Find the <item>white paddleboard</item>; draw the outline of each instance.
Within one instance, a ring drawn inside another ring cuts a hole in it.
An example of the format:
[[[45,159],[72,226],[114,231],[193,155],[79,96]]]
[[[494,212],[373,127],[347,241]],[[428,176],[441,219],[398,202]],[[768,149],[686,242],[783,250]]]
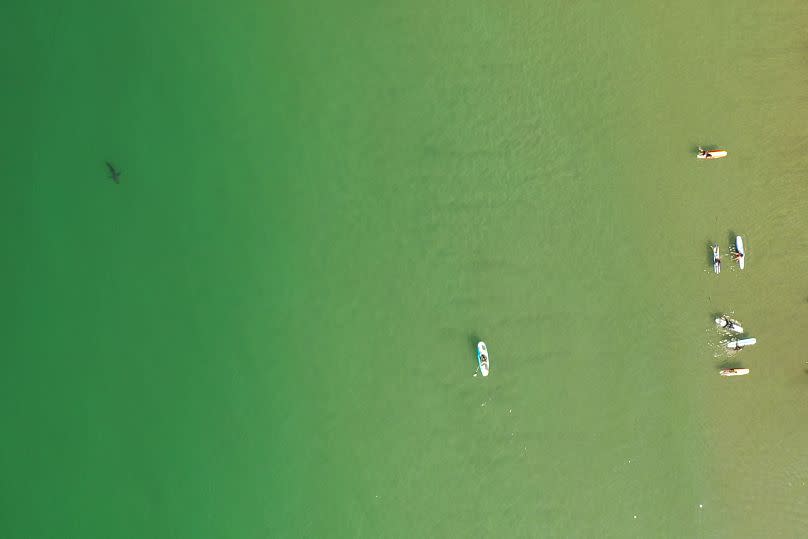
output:
[[[713,245],[713,255],[714,271],[716,274],[720,274],[721,269],[720,250],[718,245]]]
[[[486,345],[484,342],[480,341],[477,345],[477,351],[478,365],[481,373],[484,377],[488,376],[490,367],[490,357],[488,353]]]
[[[744,269],[745,261],[745,254],[743,240],[741,236],[737,236],[735,241],[736,247],[736,252],[741,256],[738,258],[738,262],[740,269]]]
[[[737,322],[726,317],[716,318],[715,321],[718,326],[732,332],[739,333],[743,333],[743,327]]]
[[[721,376],[736,376],[745,375],[749,374],[750,370],[745,368],[741,369],[735,368],[737,369],[723,369],[719,372]]]
[[[735,349],[756,344],[756,338],[749,338],[733,341],[727,343],[727,348],[731,349]]]
[[[697,154],[697,158],[702,159],[716,159],[726,157],[729,153],[725,150],[709,150],[705,154],[701,152]]]

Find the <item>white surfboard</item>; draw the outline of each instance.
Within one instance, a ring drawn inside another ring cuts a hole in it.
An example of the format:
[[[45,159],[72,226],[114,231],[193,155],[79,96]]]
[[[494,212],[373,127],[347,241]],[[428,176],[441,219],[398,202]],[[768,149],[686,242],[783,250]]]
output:
[[[742,369],[738,368],[733,369],[723,369],[719,372],[721,376],[736,376],[745,375],[749,374],[750,370],[745,368]]]
[[[736,333],[743,333],[743,327],[737,322],[725,316],[720,318],[716,318],[715,321],[718,326],[729,331]]]
[[[718,245],[713,245],[713,255],[714,271],[716,274],[720,274],[721,268],[720,250]]]
[[[483,377],[487,377],[489,373],[490,365],[490,357],[488,353],[486,345],[484,342],[480,341],[477,346],[477,351],[478,365],[481,373]]]
[[[704,153],[699,152],[697,155],[697,158],[702,159],[716,159],[726,157],[729,153],[725,150],[709,150]]]
[[[728,342],[726,346],[730,349],[737,349],[756,344],[756,338],[749,338],[733,341]]]
[[[744,269],[745,263],[745,254],[743,240],[741,236],[737,236],[735,241],[736,249],[736,253],[739,255],[738,262],[740,269]]]

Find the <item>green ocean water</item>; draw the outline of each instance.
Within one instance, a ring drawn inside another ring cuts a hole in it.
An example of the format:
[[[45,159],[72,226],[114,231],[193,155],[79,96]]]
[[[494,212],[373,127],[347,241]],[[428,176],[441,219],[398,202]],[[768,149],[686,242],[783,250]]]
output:
[[[2,182],[6,346],[3,356],[0,533],[3,537],[799,537],[808,518],[807,365],[801,346],[808,308],[807,192],[806,5],[789,0],[770,6],[744,0],[662,8],[637,3],[412,3],[398,7],[359,2],[197,3],[193,7],[153,2],[16,5],[0,25],[5,74]],[[711,319],[719,312],[732,312],[759,344],[728,355]],[[718,242],[725,254],[735,233],[747,240],[747,268],[711,272],[708,244]],[[708,163],[693,158],[698,144],[728,148],[730,158]],[[488,342],[492,375],[475,376],[477,340]],[[716,374],[722,366],[747,366],[750,377],[723,379]],[[120,186],[106,179],[105,160],[124,171]]]

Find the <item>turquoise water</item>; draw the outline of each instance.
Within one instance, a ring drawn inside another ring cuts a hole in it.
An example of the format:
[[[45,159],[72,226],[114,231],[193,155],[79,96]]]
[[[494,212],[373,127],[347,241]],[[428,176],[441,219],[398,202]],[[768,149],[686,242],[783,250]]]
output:
[[[805,263],[805,121],[802,4],[718,3],[706,17],[693,1],[666,10],[637,6],[501,5],[479,2],[472,5],[415,3],[399,7],[299,3],[178,6],[150,3],[114,8],[96,2],[52,9],[17,6],[1,33],[11,84],[2,90],[5,117],[3,175],[8,351],[3,383],[3,537],[750,537],[798,535],[806,516],[803,415],[807,377],[799,346],[808,295],[799,270]],[[736,355],[726,353],[711,318],[731,311],[760,343]],[[747,239],[748,269],[711,274],[708,245],[717,241],[726,252],[735,233]],[[475,377],[474,345],[487,341],[493,366],[489,378]],[[727,147],[731,157],[711,163],[693,159],[697,144]],[[716,371],[727,364],[752,368],[748,378],[722,379]],[[107,159],[124,171],[120,186],[105,179]]]

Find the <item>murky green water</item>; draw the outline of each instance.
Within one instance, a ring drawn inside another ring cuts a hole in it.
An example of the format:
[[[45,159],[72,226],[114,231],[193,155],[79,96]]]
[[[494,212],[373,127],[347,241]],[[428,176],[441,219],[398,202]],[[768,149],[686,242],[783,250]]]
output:
[[[808,309],[806,214],[806,78],[803,3],[782,1],[776,6],[743,1],[658,7],[577,5],[561,2],[508,5],[411,3],[401,7],[314,3],[165,5],[161,3],[17,7],[1,25],[8,81],[3,90],[3,202],[7,351],[3,378],[3,537],[799,537],[806,517],[808,374],[800,346]],[[711,317],[730,310],[759,343],[736,355],[726,354]],[[747,239],[748,268],[711,274],[708,245],[718,241],[726,253],[734,233]],[[482,338],[491,350],[492,371],[487,380],[475,375],[474,344]],[[730,158],[708,163],[693,159],[697,144],[727,147]],[[723,379],[716,372],[728,364],[752,369],[749,377]],[[104,178],[107,159],[124,171],[120,186]]]

